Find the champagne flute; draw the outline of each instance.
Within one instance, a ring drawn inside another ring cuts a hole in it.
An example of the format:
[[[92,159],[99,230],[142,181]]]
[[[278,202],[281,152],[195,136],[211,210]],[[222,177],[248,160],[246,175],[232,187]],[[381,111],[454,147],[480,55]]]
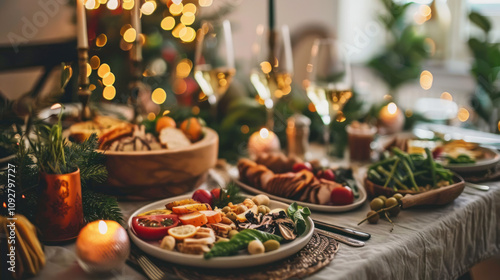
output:
[[[250,76],[250,80],[264,104],[267,111],[267,128],[272,131],[274,126],[274,119],[273,110],[276,100],[290,93],[293,73],[293,64],[291,44],[288,26],[284,25],[278,31],[272,30],[268,30],[262,25],[257,26],[257,39],[252,47],[253,59],[253,65]]]
[[[206,96],[209,103],[212,108],[212,113],[215,120],[217,116],[217,103],[226,92],[229,87],[236,72],[235,68],[233,44],[230,24],[228,20],[224,20],[221,24],[214,22],[204,21],[198,33],[198,39],[196,47],[194,76],[201,89]]]
[[[344,106],[352,96],[352,76],[349,61],[339,42],[332,39],[316,39],[312,47],[311,54],[311,62],[307,66],[307,70],[309,78],[306,90],[308,97],[315,107],[324,125],[325,158],[323,162],[328,164],[328,157],[330,154],[330,125],[336,118],[343,117],[342,111]]]

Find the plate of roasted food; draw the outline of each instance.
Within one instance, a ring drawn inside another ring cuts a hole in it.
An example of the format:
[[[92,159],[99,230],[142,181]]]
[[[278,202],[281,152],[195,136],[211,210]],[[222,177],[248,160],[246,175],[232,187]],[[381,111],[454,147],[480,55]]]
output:
[[[185,193],[199,186],[205,179],[208,170],[216,164],[218,152],[218,136],[215,131],[203,125],[203,121],[196,118],[191,118],[176,121],[168,116],[163,116],[153,121],[135,124],[109,116],[95,116],[92,120],[76,123],[68,128],[69,139],[79,142],[86,140],[92,134],[97,134],[99,141],[99,150],[105,153],[108,175],[108,180],[102,187],[110,193],[135,200],[171,197]]]
[[[434,196],[424,196],[429,199],[435,199],[442,204],[453,201],[463,190],[465,185],[463,179],[452,171],[446,168],[434,159],[432,152],[430,148],[424,148],[424,154],[418,153],[407,153],[394,146],[390,153],[386,153],[382,159],[368,167],[365,178],[365,187],[369,196],[372,197],[382,196],[390,197],[397,193],[415,195],[426,193],[430,193]]]
[[[317,164],[302,161],[293,157],[288,157],[280,153],[259,155],[255,161],[246,158],[240,159],[237,165],[238,172],[232,175],[239,186],[243,189],[254,194],[264,194],[275,200],[291,204],[296,201],[314,211],[331,212],[345,212],[361,206],[367,197],[363,188],[358,188],[358,182],[354,179],[352,170],[343,168],[334,169],[322,168]]]
[[[215,268],[237,268],[255,266],[270,263],[291,256],[303,248],[309,241],[312,236],[314,228],[309,209],[301,207],[295,203],[290,205],[271,200],[265,195],[250,196],[240,195],[231,191],[236,186],[229,186],[228,189],[215,189],[210,192],[206,190],[199,189],[191,195],[185,195],[158,201],[147,205],[135,211],[128,220],[129,232],[131,239],[141,250],[159,259],[178,264],[196,267]]]

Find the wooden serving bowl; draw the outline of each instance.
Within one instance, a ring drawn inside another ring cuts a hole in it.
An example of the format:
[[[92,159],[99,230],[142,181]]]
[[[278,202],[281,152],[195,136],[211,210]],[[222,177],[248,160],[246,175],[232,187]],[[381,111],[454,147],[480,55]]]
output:
[[[144,200],[166,198],[186,193],[198,187],[206,179],[206,175],[209,169],[215,166],[218,156],[218,134],[212,129],[204,128],[205,135],[202,139],[183,149],[168,149],[148,151],[125,152],[111,151],[103,151],[106,157],[106,167],[108,171],[108,181],[100,187],[100,190],[124,199],[133,200]]]
[[[365,178],[365,182],[364,186],[370,198],[373,198],[382,195],[390,197],[397,193],[404,195],[404,199],[402,201],[402,208],[407,208],[419,205],[442,205],[447,204],[453,201],[461,194],[465,187],[465,183],[462,177],[456,174],[455,174],[453,179],[455,183],[451,185],[427,191],[418,192],[409,190],[398,190],[397,192],[392,189],[378,185]]]

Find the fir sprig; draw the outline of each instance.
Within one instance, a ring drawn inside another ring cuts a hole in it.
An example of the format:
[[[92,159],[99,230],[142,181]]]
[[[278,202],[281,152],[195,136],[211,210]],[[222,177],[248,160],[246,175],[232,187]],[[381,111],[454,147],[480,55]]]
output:
[[[229,202],[233,202],[231,203],[236,204],[243,202],[245,198],[242,194],[241,196],[241,190],[233,181],[226,186],[226,188],[221,188],[220,196],[214,203],[214,205],[220,208],[227,206]]]

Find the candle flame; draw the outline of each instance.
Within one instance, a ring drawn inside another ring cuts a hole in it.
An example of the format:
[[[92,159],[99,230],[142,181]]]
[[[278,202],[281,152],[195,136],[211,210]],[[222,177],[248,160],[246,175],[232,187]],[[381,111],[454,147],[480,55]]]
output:
[[[259,133],[260,133],[260,136],[265,139],[266,138],[270,137],[269,136],[269,130],[265,128],[262,128]]]
[[[60,103],[56,103],[52,105],[51,108],[52,110],[59,109],[61,108],[61,104]]]
[[[3,202],[3,207],[6,208],[7,208],[7,206],[5,202]]]
[[[101,234],[105,234],[106,233],[108,228],[106,224],[102,219],[100,222],[99,220],[99,226],[98,224],[99,230],[99,231]]]
[[[387,107],[389,114],[391,114],[391,115],[396,113],[398,108],[397,109],[397,105],[393,102],[392,102],[388,104]]]

